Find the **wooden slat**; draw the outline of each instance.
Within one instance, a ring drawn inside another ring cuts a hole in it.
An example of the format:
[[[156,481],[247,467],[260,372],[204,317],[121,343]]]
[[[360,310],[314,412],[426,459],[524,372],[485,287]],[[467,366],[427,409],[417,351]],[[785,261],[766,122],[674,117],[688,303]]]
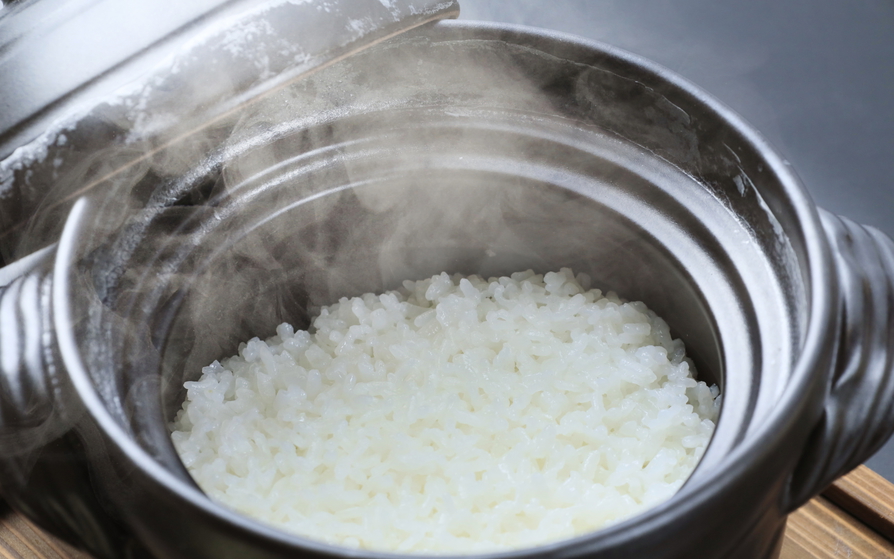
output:
[[[90,556],[45,533],[23,517],[12,512],[5,503],[0,503],[0,558],[5,559],[90,559]]]
[[[789,517],[782,551],[780,559],[894,559],[894,544],[823,497],[819,497],[812,500]]]
[[[860,466],[853,471],[835,482],[823,494],[826,498],[859,520],[890,540],[894,542],[894,485],[878,474],[865,466]]]

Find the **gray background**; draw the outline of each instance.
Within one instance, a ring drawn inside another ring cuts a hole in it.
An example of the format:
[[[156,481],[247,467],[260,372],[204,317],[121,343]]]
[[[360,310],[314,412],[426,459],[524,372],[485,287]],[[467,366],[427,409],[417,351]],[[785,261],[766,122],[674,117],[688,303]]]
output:
[[[478,19],[544,27],[602,41],[652,59],[697,84],[739,113],[765,136],[794,167],[818,205],[894,235],[894,0],[603,0],[460,0],[463,19]],[[866,463],[894,482],[894,441]]]

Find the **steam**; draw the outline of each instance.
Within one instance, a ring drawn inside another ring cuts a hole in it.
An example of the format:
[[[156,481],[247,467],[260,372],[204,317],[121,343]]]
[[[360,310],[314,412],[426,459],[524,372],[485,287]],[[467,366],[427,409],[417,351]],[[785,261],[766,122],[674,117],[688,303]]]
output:
[[[557,206],[568,206],[567,219],[584,223],[567,195],[541,191],[506,178],[507,167],[487,168],[489,157],[456,165],[463,153],[472,160],[503,132],[468,128],[510,92],[515,111],[525,109],[527,116],[503,112],[509,129],[517,119],[536,119],[552,110],[550,102],[536,93],[535,85],[511,64],[498,74],[493,68],[459,61],[454,51],[449,62],[463,69],[459,76],[432,91],[430,84],[443,70],[443,57],[422,68],[415,62],[431,47],[422,38],[383,47],[383,53],[358,57],[279,92],[168,147],[157,149],[151,141],[97,151],[70,180],[72,187],[86,176],[109,176],[97,189],[95,221],[81,242],[87,257],[84,271],[92,287],[81,311],[88,317],[84,338],[104,341],[87,347],[93,376],[109,407],[161,461],[173,463],[160,430],[179,404],[182,381],[196,375],[210,360],[234,351],[238,341],[270,334],[278,323],[286,320],[306,327],[316,308],[345,296],[397,287],[401,281],[446,271],[508,273],[523,265],[545,268],[550,259],[530,249],[530,235],[507,223],[507,217],[523,221],[539,214],[545,229]],[[485,83],[484,92],[457,106],[444,107],[444,99],[468,96],[471,83]],[[166,392],[165,409],[147,409],[147,386]],[[501,145],[506,162],[522,160],[509,145]],[[114,371],[122,362],[128,377],[120,379]],[[114,174],[106,165],[124,168]],[[150,153],[140,157],[138,146]],[[432,124],[417,127],[424,118]]]
[[[234,353],[240,340],[269,335],[282,320],[305,328],[316,309],[341,297],[398,287],[403,280],[425,278],[442,271],[499,276],[530,267],[543,272],[565,266],[590,274],[611,289],[625,273],[610,265],[594,271],[593,264],[627,244],[640,244],[642,233],[632,225],[617,226],[611,211],[573,190],[580,181],[610,185],[624,182],[624,171],[615,163],[577,151],[576,141],[618,141],[589,135],[587,126],[605,125],[617,129],[622,121],[648,145],[694,157],[686,114],[660,96],[611,73],[579,66],[531,48],[504,44],[497,33],[467,42],[433,41],[421,32],[354,56],[187,133],[184,125],[170,123],[176,97],[164,87],[150,88],[82,119],[55,148],[64,165],[32,165],[42,184],[54,183],[53,199],[31,224],[20,245],[30,249],[56,234],[66,206],[56,203],[89,189],[94,199],[94,220],[81,241],[86,298],[81,303],[90,364],[94,379],[109,407],[161,461],[174,462],[160,430],[180,404],[180,386],[214,358]],[[608,102],[613,88],[642,96],[641,123]],[[147,385],[165,392],[163,408],[146,409]],[[123,362],[127,377],[116,372]]]
[[[139,252],[112,251],[128,260],[125,275],[111,286],[132,285],[132,293],[109,294],[108,302],[125,301],[151,318],[159,308],[177,307],[166,332],[151,332],[148,337],[165,339],[163,362],[166,386],[165,416],[169,421],[183,397],[179,387],[212,360],[235,352],[240,340],[271,335],[282,320],[306,328],[315,310],[342,297],[397,288],[403,280],[424,278],[443,271],[490,276],[531,268],[542,272],[567,266],[591,274],[611,289],[631,273],[618,267],[612,253],[642,244],[642,233],[632,224],[620,224],[609,210],[573,190],[576,183],[623,184],[627,176],[615,163],[575,151],[574,140],[595,140],[580,130],[581,107],[559,118],[570,89],[586,110],[602,100],[579,88],[593,76],[571,72],[557,59],[525,47],[511,47],[490,38],[461,46],[451,41],[433,43],[424,37],[402,38],[323,71],[249,107],[233,119],[226,139],[193,136],[184,152],[216,145],[204,162],[154,193],[152,208],[133,221],[145,230]],[[677,123],[679,154],[692,155],[692,144],[679,109],[652,95],[646,117],[660,121],[660,131],[644,135],[671,150],[665,124]],[[163,152],[152,159],[152,177],[169,174],[169,158]],[[617,123],[620,109],[600,107],[594,118]],[[585,158],[589,177],[575,176]],[[626,294],[644,289],[627,280]],[[638,281],[649,282],[655,275],[646,271]],[[179,162],[178,145],[170,157]]]

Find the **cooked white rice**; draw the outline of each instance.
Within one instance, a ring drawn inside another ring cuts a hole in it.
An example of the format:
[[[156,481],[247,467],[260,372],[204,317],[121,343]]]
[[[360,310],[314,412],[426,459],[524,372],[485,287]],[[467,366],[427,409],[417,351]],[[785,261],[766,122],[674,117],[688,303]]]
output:
[[[566,269],[543,276],[529,271],[489,280],[443,274],[418,282],[406,281],[400,291],[344,299],[322,310],[310,334],[283,323],[266,343],[256,338],[240,346],[239,355],[206,366],[199,381],[185,383],[189,394],[174,424],[173,441],[189,471],[210,497],[249,516],[310,538],[351,547],[408,552],[477,552],[531,546],[601,528],[670,498],[690,475],[711,437],[719,404],[718,389],[695,381],[681,341],[671,339],[667,323],[639,302],[625,303],[614,294],[588,288],[589,278]]]

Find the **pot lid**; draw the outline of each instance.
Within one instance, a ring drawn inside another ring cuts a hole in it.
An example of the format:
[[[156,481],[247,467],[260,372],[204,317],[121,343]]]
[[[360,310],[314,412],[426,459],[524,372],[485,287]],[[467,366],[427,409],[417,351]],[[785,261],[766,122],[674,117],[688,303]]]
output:
[[[146,87],[147,76],[159,81],[160,67],[175,75],[202,83],[201,89],[191,88],[191,97],[177,100],[183,114],[195,119],[209,119],[232,104],[251,97],[369,45],[432,20],[459,15],[456,0],[193,0],[186,2],[177,0],[27,0],[3,6],[0,16],[0,160],[38,136],[52,124],[84,110],[125,86]]]

